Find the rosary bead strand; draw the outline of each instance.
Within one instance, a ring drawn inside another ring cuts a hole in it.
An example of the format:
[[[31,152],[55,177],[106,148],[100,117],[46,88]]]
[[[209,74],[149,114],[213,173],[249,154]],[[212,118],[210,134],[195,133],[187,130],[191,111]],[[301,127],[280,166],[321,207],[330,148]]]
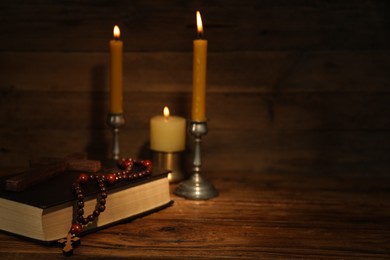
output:
[[[79,238],[75,237],[75,236],[83,231],[83,226],[87,226],[89,222],[93,222],[106,208],[106,204],[107,192],[106,183],[110,185],[120,181],[129,181],[149,175],[152,173],[152,163],[148,160],[134,160],[130,158],[125,158],[118,160],[117,165],[120,170],[118,172],[98,175],[81,173],[72,185],[77,199],[77,216],[69,231],[68,237],[60,240],[58,242],[72,243],[69,241],[79,241]],[[94,211],[86,217],[84,217],[84,208],[85,204],[84,201],[85,197],[81,187],[91,181],[96,181],[100,192],[98,203]],[[65,245],[63,251],[64,255],[71,255],[73,252],[73,246]],[[144,170],[137,172],[131,173],[132,169],[135,164],[143,166]]]
[[[92,174],[88,175],[84,173],[80,174],[73,185],[77,198],[78,202],[77,203],[77,214],[76,223],[72,227],[70,231],[71,234],[75,234],[82,231],[82,225],[86,225],[90,222],[93,222],[105,209],[106,200],[107,196],[107,189],[105,183],[112,184],[118,181],[127,180],[132,180],[143,177],[152,173],[152,165],[151,161],[147,160],[142,160],[136,161],[130,158],[126,158],[118,160],[118,167],[123,170],[113,173],[94,175]],[[84,215],[84,200],[85,198],[82,192],[81,184],[85,184],[93,180],[97,181],[100,194],[100,198],[96,209],[90,214],[85,218]],[[131,173],[134,164],[140,164],[146,168],[140,172]],[[77,228],[73,228],[76,224]]]

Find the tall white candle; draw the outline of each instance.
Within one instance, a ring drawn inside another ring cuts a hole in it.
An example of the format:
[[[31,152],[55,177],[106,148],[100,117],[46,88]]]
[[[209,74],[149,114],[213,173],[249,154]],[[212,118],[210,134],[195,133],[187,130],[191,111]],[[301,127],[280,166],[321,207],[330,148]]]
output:
[[[164,107],[164,115],[152,117],[150,121],[150,144],[151,150],[163,152],[177,152],[185,150],[185,140],[186,126],[186,122],[185,118],[176,116],[170,116],[168,107]]]

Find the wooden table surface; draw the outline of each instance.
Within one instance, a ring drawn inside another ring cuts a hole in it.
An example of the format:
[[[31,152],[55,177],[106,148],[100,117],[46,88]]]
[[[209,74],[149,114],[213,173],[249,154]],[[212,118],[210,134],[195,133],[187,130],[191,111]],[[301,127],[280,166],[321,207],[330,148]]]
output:
[[[190,201],[171,194],[175,202],[172,207],[129,223],[119,225],[82,237],[82,245],[74,251],[73,258],[153,258],[157,259],[164,258],[186,259],[201,258],[259,258],[274,259],[283,258],[330,259],[379,259],[390,258],[390,176],[383,174],[376,175],[347,173],[337,174],[324,174],[265,171],[256,173],[234,172],[211,172],[203,175],[211,180],[220,192],[220,197],[206,201]],[[37,259],[63,258],[60,249],[22,240],[7,234],[0,233],[0,254],[2,259],[16,258]]]

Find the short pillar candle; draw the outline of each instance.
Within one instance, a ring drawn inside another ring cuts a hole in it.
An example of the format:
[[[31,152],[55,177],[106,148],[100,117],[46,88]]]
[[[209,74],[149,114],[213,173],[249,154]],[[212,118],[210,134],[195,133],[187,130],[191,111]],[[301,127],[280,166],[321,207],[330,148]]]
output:
[[[164,152],[177,152],[184,151],[185,149],[186,122],[185,118],[177,116],[170,116],[168,107],[164,107],[164,115],[152,117],[150,121],[150,146],[151,150],[155,151]]]

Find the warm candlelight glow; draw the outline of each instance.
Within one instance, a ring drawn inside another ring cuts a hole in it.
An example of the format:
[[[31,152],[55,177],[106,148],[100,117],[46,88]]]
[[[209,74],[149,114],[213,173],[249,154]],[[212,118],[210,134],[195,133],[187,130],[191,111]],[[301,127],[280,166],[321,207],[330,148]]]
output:
[[[166,105],[163,110],[163,113],[165,120],[168,120],[170,115],[169,109]]]
[[[201,16],[199,11],[197,11],[196,14],[197,25],[197,29],[199,37],[201,37],[203,34],[203,26]]]
[[[115,24],[113,31],[113,35],[115,39],[119,39],[120,37],[120,30],[118,26],[116,25]]]

